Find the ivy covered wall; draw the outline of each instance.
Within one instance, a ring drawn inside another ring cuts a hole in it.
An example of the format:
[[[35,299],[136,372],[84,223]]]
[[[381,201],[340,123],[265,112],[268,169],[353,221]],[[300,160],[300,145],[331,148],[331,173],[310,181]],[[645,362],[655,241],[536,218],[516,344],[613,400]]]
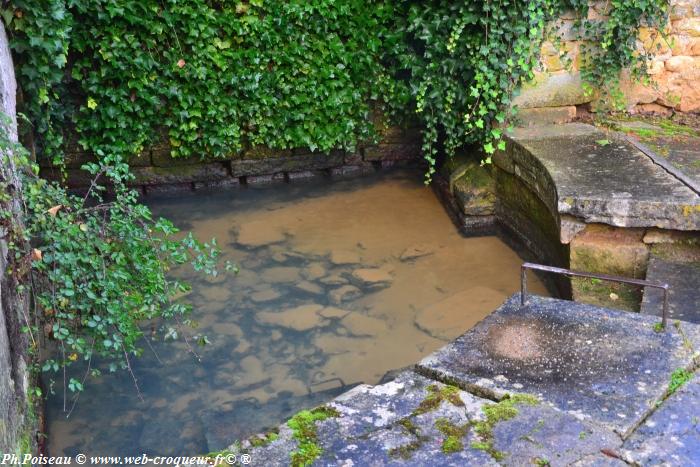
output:
[[[533,80],[523,84],[520,94],[512,102],[521,108],[520,118],[531,123],[569,121],[576,116],[576,105],[590,104],[593,110],[624,110],[632,112],[651,112],[666,115],[672,111],[691,112],[700,112],[700,3],[693,0],[671,0],[668,20],[659,28],[643,26],[639,28],[633,44],[635,51],[640,54],[649,54],[645,69],[638,79],[631,79],[629,72],[622,73],[617,94],[611,96],[600,92],[597,88],[587,88],[584,68],[587,63],[586,50],[591,47],[590,36],[579,24],[579,14],[575,11],[562,12],[552,24],[552,31],[542,44]],[[590,21],[601,22],[610,21],[610,2],[591,2],[587,17]]]

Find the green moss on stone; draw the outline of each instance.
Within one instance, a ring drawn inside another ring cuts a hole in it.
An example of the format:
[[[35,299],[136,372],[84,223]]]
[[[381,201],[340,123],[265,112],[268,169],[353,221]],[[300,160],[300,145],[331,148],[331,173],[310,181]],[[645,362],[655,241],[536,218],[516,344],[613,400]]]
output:
[[[426,397],[413,412],[413,415],[418,415],[430,412],[436,410],[441,405],[444,400],[455,406],[464,406],[464,403],[459,395],[459,388],[454,386],[446,385],[440,388],[436,385],[431,385],[427,387],[428,394]]]
[[[303,410],[292,417],[286,424],[291,428],[294,438],[298,443],[297,450],[290,453],[290,461],[292,466],[306,466],[310,465],[320,456],[323,451],[318,444],[316,423],[331,418],[340,416],[339,411],[327,406],[322,406],[312,410]]]
[[[279,435],[278,434],[277,430],[273,430],[261,436],[254,436],[248,439],[249,442],[252,447],[262,447],[266,446],[277,439]]]
[[[459,426],[451,422],[445,418],[438,418],[435,423],[435,427],[445,436],[442,443],[441,449],[443,453],[448,454],[461,451],[463,448],[462,438],[466,435],[469,430],[470,426],[469,424],[463,426]]]
[[[490,454],[494,460],[499,461],[505,457],[505,453],[499,451],[494,447],[493,430],[498,423],[509,420],[515,417],[519,412],[517,405],[535,405],[539,403],[539,399],[534,396],[526,394],[517,394],[508,397],[495,404],[486,405],[481,408],[485,415],[484,420],[473,423],[473,427],[476,433],[480,435],[482,441],[473,443],[471,448],[483,450]]]

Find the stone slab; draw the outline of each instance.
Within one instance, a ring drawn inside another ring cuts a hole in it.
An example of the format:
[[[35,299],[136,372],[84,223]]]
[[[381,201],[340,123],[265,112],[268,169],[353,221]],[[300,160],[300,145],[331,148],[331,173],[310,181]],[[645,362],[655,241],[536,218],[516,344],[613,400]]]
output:
[[[647,271],[647,280],[669,284],[669,318],[700,324],[700,262],[685,263],[663,259],[652,254]],[[655,288],[645,287],[641,308],[641,313],[648,315],[661,316],[663,307],[663,291]]]
[[[625,443],[624,447],[627,460],[636,463],[633,465],[670,465],[685,466],[698,465],[700,461],[700,376],[696,375],[693,380],[683,386],[666,400],[635,432]]]
[[[555,215],[567,215],[584,220],[589,223],[597,222],[622,227],[657,227],[676,230],[700,230],[700,195],[656,164],[647,156],[628,142],[584,124],[575,123],[516,129],[508,134],[510,144],[506,152],[498,152],[494,160],[499,167],[518,176],[533,190]]]
[[[378,386],[360,385],[326,404],[338,411],[339,416],[317,423],[317,444],[322,449],[321,456],[312,464],[325,466],[376,465],[455,466],[474,465],[531,465],[537,460],[547,460],[553,465],[565,465],[599,455],[602,450],[617,450],[623,442],[612,431],[578,419],[543,403],[533,405],[515,404],[515,413],[512,418],[494,423],[491,436],[494,449],[503,457],[497,461],[490,452],[473,445],[487,439],[473,426],[487,418],[483,408],[493,406],[493,402],[453,388],[456,398],[445,398],[427,410],[421,410],[427,398],[448,387],[410,371],[403,371],[392,381]],[[266,446],[253,448],[241,446],[251,454],[252,465],[289,465],[290,454],[298,448],[293,434],[285,424],[279,428],[279,438]],[[439,426],[446,422],[465,431],[457,438],[461,443],[461,449],[449,450],[442,447],[446,436]]]
[[[674,369],[690,367],[693,363],[692,350],[686,347],[684,337],[671,325],[666,332],[655,332],[656,318],[555,299],[531,296],[526,307],[520,307],[520,297],[517,293],[490,315],[465,334],[420,362],[416,369],[422,374],[455,384],[475,393],[498,399],[511,392],[523,392],[537,395],[558,409],[585,420],[592,420],[626,437],[648,413],[665,392]],[[695,346],[700,341],[698,326],[684,323],[683,332]]]

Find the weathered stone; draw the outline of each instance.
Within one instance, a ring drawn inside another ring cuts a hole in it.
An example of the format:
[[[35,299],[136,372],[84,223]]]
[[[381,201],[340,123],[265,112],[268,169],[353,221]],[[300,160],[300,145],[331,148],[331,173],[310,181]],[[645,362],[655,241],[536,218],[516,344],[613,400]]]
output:
[[[314,280],[318,279],[322,277],[326,274],[326,270],[322,264],[318,263],[312,263],[302,271],[302,276],[308,280]]]
[[[450,186],[459,210],[466,216],[488,216],[493,214],[496,201],[495,188],[495,183],[490,168],[482,166],[474,161],[470,161],[456,167],[450,175]]]
[[[695,18],[685,18],[675,21],[672,23],[674,31],[679,33],[686,34],[693,37],[700,37],[700,17]]]
[[[315,303],[308,305],[304,305],[278,312],[260,312],[256,314],[256,319],[263,324],[286,327],[298,331],[304,331],[327,324],[327,321],[317,313],[324,307]]]
[[[590,102],[592,97],[586,95],[583,89],[581,78],[579,73],[560,73],[556,74],[542,73],[536,73],[535,80],[523,85],[519,93],[513,100],[513,104],[523,109],[527,108],[544,107],[557,107],[577,105]]]
[[[562,125],[517,129],[510,133],[506,152],[495,154],[494,162],[503,169],[518,176],[548,207],[554,216],[568,215],[582,219],[589,223],[598,222],[625,227],[658,227],[676,230],[700,230],[700,196],[652,161],[649,157],[627,142],[617,139],[590,126],[579,124]]]
[[[434,254],[436,249],[437,249],[435,245],[429,244],[417,244],[410,246],[403,251],[399,259],[404,262],[411,261],[416,259]]]
[[[333,250],[330,255],[330,262],[335,265],[349,265],[361,263],[361,259],[360,254],[354,251],[342,250]]]
[[[380,319],[366,316],[358,312],[352,312],[341,319],[341,324],[352,334],[356,336],[376,336],[382,334],[386,329],[386,322]]]
[[[371,161],[404,160],[420,159],[421,154],[421,147],[419,143],[400,144],[396,144],[380,144],[376,146],[368,146],[363,149],[363,159],[366,161]]]
[[[585,230],[577,235],[570,243],[570,264],[572,269],[590,272],[605,273],[626,277],[643,278],[649,255],[648,246],[642,242],[643,231],[636,229],[622,229],[600,225],[589,225]]]
[[[393,276],[386,270],[379,268],[360,268],[362,269],[357,269],[352,272],[352,277],[363,286],[372,289],[382,288],[390,286],[393,281]]]
[[[302,281],[296,284],[295,283],[295,288],[303,292],[309,293],[315,295],[320,295],[325,291],[322,287],[315,283],[307,281]]]
[[[304,171],[326,169],[343,165],[344,161],[343,153],[339,151],[334,151],[329,154],[317,153],[311,153],[279,157],[252,159],[231,160],[231,172],[233,176],[246,176],[265,175],[279,173]]]
[[[694,67],[695,67],[695,61],[693,57],[687,56],[674,56],[665,61],[665,67],[668,71],[673,72],[682,72]]]
[[[270,301],[275,300],[282,295],[275,289],[270,288],[264,290],[255,292],[250,295],[251,300],[256,303],[262,303]]]
[[[700,274],[700,262],[681,262],[652,255],[646,275],[646,279],[658,283],[669,285],[668,298],[669,319],[687,321],[700,324]],[[641,313],[661,317],[663,308],[663,291],[655,288],[645,287],[641,309]],[[700,254],[700,247],[696,248]]]
[[[484,313],[484,308],[494,302],[498,303],[502,300],[503,294],[486,287],[477,286],[454,294],[424,309],[419,310],[416,314],[415,323],[418,327],[435,338],[449,340],[477,323],[480,318]]]
[[[131,171],[134,176],[133,184],[140,185],[154,185],[163,184],[186,183],[219,180],[225,179],[229,177],[228,170],[224,163],[206,163],[206,164],[160,167],[133,167]]]
[[[236,239],[236,243],[247,248],[257,248],[263,246],[282,242],[286,239],[286,235],[284,231],[279,229],[273,228],[263,221],[253,221],[242,224],[238,228],[238,234]]]
[[[340,287],[331,291],[329,295],[331,302],[338,305],[348,301],[350,301],[360,297],[362,294],[361,290],[354,286],[350,285],[344,285]]]
[[[696,375],[693,379],[672,395],[626,440],[624,445],[626,458],[636,465],[696,465],[700,456],[700,389],[700,376]]]
[[[325,318],[332,319],[337,319],[345,317],[351,311],[341,309],[336,307],[326,307],[319,311],[319,315]]]
[[[521,307],[519,293],[465,334],[420,362],[417,368],[423,374],[454,383],[473,392],[499,399],[507,393],[520,392],[535,394],[556,408],[582,419],[596,422],[626,437],[664,395],[672,372],[678,368],[685,368],[693,362],[693,351],[687,348],[684,335],[694,344],[700,337],[700,327],[684,323],[684,334],[669,328],[664,332],[655,332],[656,318],[555,299],[529,296],[527,306]]]
[[[548,124],[559,124],[571,122],[576,118],[576,106],[564,106],[562,107],[524,108],[517,113],[517,117],[521,126],[534,126]]]
[[[300,272],[298,268],[292,267],[272,267],[264,270],[261,275],[263,280],[270,283],[293,283],[299,281],[300,277]]]
[[[347,284],[348,280],[339,273],[334,273],[322,278],[319,282],[325,285],[340,285]]]

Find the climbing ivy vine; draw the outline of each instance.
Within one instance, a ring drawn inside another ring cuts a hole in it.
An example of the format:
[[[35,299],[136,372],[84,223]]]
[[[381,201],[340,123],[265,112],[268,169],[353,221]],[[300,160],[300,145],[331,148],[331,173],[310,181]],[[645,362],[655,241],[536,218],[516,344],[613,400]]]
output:
[[[587,44],[582,73],[591,89],[617,82],[621,71],[627,68],[642,77],[649,52],[637,48],[638,26],[662,29],[668,16],[668,0],[615,0],[594,5],[596,13],[607,21],[590,20],[588,0],[334,0],[14,0],[2,2],[0,12],[10,34],[21,92],[21,110],[28,116],[27,141],[33,154],[62,166],[68,136],[76,134],[79,146],[98,157],[85,167],[95,179],[87,197],[72,196],[59,186],[29,176],[24,193],[29,223],[25,238],[36,246],[31,268],[45,285],[38,297],[46,333],[61,345],[62,360],[46,362],[52,368],[95,354],[115,357],[123,366],[129,362],[121,356],[138,352],[139,322],[157,316],[182,316],[184,308],[168,300],[182,286],[167,279],[168,267],[192,259],[200,269],[212,270],[216,247],[192,239],[174,240],[175,229],[169,221],[155,220],[127,187],[130,178],[127,160],[150,146],[167,143],[174,157],[232,157],[248,146],[264,145],[276,148],[308,147],[313,150],[352,149],[377,137],[377,122],[411,116],[422,125],[424,157],[428,163],[427,181],[433,176],[439,152],[451,157],[461,145],[479,143],[487,161],[496,150],[504,148],[503,132],[511,118],[513,92],[536,73],[541,42],[556,32],[551,23],[564,10],[573,10],[580,18],[576,25]],[[113,198],[103,199],[104,187],[111,187]]]

